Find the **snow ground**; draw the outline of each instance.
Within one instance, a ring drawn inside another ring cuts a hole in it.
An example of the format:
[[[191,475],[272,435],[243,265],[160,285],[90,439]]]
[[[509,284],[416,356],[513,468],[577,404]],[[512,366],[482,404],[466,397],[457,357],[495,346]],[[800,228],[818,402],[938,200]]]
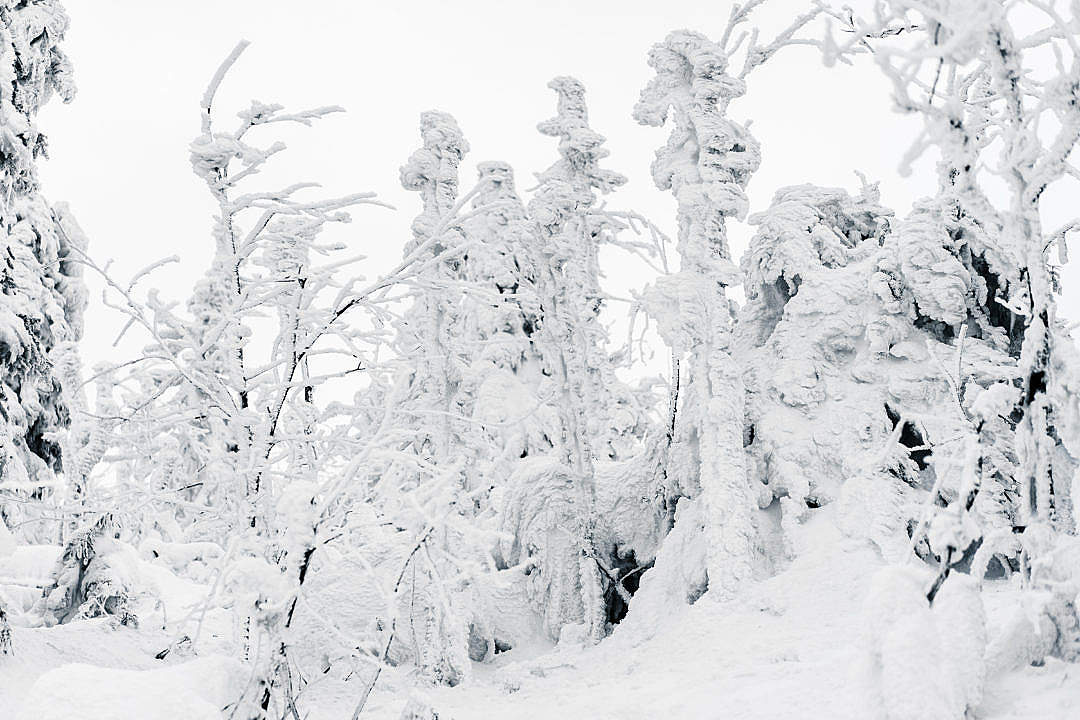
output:
[[[476,665],[470,683],[454,688],[414,689],[406,669],[385,671],[363,717],[396,720],[410,698],[420,698],[438,711],[440,720],[485,720],[496,717],[528,720],[673,718],[759,720],[864,720],[874,715],[863,703],[857,648],[862,603],[873,574],[884,563],[870,546],[851,549],[824,513],[807,527],[806,552],[780,573],[755,585],[739,600],[717,604],[707,595],[692,606],[674,609],[658,628],[622,626],[596,647],[585,648],[567,641],[553,650],[523,647],[498,655],[490,665]],[[15,655],[0,658],[0,718],[16,720],[62,720],[79,716],[99,720],[216,720],[246,678],[238,661],[218,655],[157,660],[153,656],[168,644],[169,633],[149,622],[134,630],[97,620],[44,628],[14,630]],[[1043,667],[1028,667],[988,681],[985,699],[971,720],[1064,720],[1080,717],[1080,669],[1049,659]],[[347,682],[327,677],[314,681],[302,701],[309,720],[348,718],[364,684],[359,677]],[[145,576],[154,576],[168,615],[177,619],[196,602],[203,587],[172,576],[166,569],[142,567]],[[210,618],[210,634],[223,633],[226,617]]]

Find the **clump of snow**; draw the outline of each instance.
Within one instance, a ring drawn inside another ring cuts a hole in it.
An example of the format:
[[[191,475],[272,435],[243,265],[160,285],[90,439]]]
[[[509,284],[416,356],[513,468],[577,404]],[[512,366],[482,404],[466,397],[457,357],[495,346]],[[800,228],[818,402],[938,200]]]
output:
[[[865,677],[869,713],[884,720],[900,720],[919,717],[960,720],[981,701],[985,679],[987,634],[985,614],[974,581],[951,578],[931,606],[926,597],[928,574],[914,567],[887,566],[874,575],[865,602],[863,632],[857,665]]]

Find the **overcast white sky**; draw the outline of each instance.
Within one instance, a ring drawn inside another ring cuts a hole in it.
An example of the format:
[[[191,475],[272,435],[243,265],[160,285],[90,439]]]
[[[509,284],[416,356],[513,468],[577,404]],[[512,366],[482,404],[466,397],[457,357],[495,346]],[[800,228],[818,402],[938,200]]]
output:
[[[608,198],[610,207],[637,209],[674,236],[674,200],[653,187],[648,165],[669,131],[637,126],[630,112],[651,72],[646,63],[648,49],[673,29],[688,27],[716,37],[723,29],[730,3],[693,0],[514,0],[377,2],[332,0],[65,0],[72,23],[65,46],[75,65],[79,93],[71,105],[49,104],[38,121],[49,137],[51,157],[40,173],[50,200],[68,200],[90,238],[92,254],[100,261],[115,259],[114,270],[122,279],[160,257],[178,253],[184,261],[155,276],[166,297],[181,298],[206,267],[212,248],[210,196],[189,167],[187,145],[199,131],[199,99],[216,66],[241,37],[252,42],[218,93],[218,117],[229,119],[252,98],[295,108],[340,103],[348,112],[288,135],[289,150],[277,160],[277,170],[254,181],[259,188],[303,180],[320,180],[331,194],[372,190],[399,209],[361,208],[342,236],[371,257],[369,276],[398,259],[420,199],[398,185],[398,168],[419,144],[418,116],[426,108],[454,114],[472,147],[463,168],[463,187],[471,186],[477,162],[499,158],[513,164],[521,191],[556,158],[555,141],[536,132],[536,123],[554,114],[554,93],[545,86],[554,75],[573,74],[586,85],[592,127],[609,139],[608,167],[631,177],[628,186]],[[884,202],[904,214],[913,199],[934,191],[931,160],[923,161],[908,179],[895,170],[920,121],[892,113],[887,84],[872,66],[824,68],[814,49],[787,49],[751,76],[749,94],[732,107],[738,120],[753,119],[753,131],[763,146],[763,164],[750,186],[751,212],[766,208],[777,187],[806,182],[857,188],[856,169],[881,182]],[[121,321],[101,305],[95,279],[83,350],[87,364],[116,356],[110,345]],[[638,265],[615,257],[606,268],[612,293],[645,283],[650,276]],[[772,0],[758,16],[765,35],[808,6],[807,0]],[[1067,291],[1065,315],[1076,317],[1080,293]],[[745,247],[746,227],[732,227],[736,255]],[[1076,286],[1080,271],[1066,271],[1066,284]],[[1064,211],[1077,203],[1066,197],[1055,201]]]

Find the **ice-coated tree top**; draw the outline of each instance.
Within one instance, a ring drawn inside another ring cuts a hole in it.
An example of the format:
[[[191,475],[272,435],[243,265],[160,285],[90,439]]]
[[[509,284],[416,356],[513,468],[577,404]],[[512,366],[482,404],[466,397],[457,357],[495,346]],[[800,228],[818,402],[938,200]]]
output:
[[[720,181],[744,187],[761,162],[758,142],[741,126],[725,118],[728,102],[745,93],[745,82],[727,73],[728,58],[720,46],[699,33],[681,29],[670,33],[663,43],[656,44],[650,52],[649,64],[657,73],[642,92],[633,114],[639,123],[659,127],[666,123],[670,110],[674,110],[674,127],[667,146],[658,151],[653,167],[654,181],[660,189],[677,189],[684,183]]]
[[[470,149],[456,121],[450,114],[434,110],[421,113],[421,134],[424,146],[414,152],[400,170],[400,182],[405,189],[420,192],[424,210],[415,220],[412,227],[415,239],[420,240],[428,237],[443,216],[452,209],[457,198],[459,186],[458,170],[463,156]]]
[[[746,92],[743,80],[727,73],[729,58],[721,46],[696,32],[681,30],[673,32],[650,51],[649,62],[657,74],[647,85],[634,109],[634,116],[642,125],[663,126],[673,110],[674,127],[665,146],[657,150],[652,167],[653,179],[658,188],[673,191],[679,204],[680,224],[679,246],[686,270],[694,266],[710,275],[719,272],[716,258],[731,259],[722,223],[725,216],[743,217],[747,209],[747,200],[743,190],[760,163],[760,146],[744,127],[729,120],[725,113],[730,100]]]
[[[627,182],[626,177],[616,172],[599,168],[599,161],[610,154],[608,150],[602,147],[607,138],[589,128],[587,110],[584,97],[585,89],[581,82],[572,77],[560,76],[549,82],[548,87],[556,91],[558,97],[556,117],[549,119],[538,124],[537,128],[542,134],[560,138],[559,151],[562,159],[538,177],[543,182],[554,179],[566,180],[579,191],[597,188],[606,193]]]

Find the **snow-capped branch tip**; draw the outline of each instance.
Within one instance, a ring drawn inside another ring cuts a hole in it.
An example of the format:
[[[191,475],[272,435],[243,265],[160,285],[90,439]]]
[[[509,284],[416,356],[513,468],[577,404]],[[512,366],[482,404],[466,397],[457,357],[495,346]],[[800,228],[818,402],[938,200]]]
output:
[[[204,134],[210,132],[210,115],[214,97],[225,76],[238,59],[241,54],[251,43],[241,39],[217,69],[202,97],[201,107],[204,112],[202,124]]]
[[[442,111],[430,110],[421,113],[421,135],[424,141],[425,148],[438,149],[442,154],[460,159],[471,149],[455,118],[450,114]]]
[[[662,126],[665,121],[668,108],[677,103],[671,94],[688,84],[693,90],[693,100],[722,103],[745,94],[744,78],[780,50],[791,45],[822,45],[819,40],[794,37],[796,33],[826,10],[818,4],[796,18],[769,43],[759,44],[757,29],[741,32],[733,38],[733,33],[764,0],[750,0],[744,4],[733,6],[720,42],[714,42],[701,33],[685,29],[671,31],[662,43],[655,44],[649,55],[649,65],[658,73],[642,92],[632,116],[642,125]],[[745,44],[742,70],[731,74],[728,69]]]
[[[431,238],[439,221],[455,204],[458,194],[459,182],[458,171],[460,163],[469,146],[455,119],[450,114],[440,111],[430,110],[422,113],[420,121],[423,146],[415,150],[399,171],[400,183],[404,189],[421,193],[423,210],[414,221],[412,230],[415,238]]]
[[[537,125],[537,129],[543,134],[551,136],[565,135],[567,123],[572,123],[583,126],[588,124],[587,108],[584,100],[585,90],[584,86],[578,79],[568,76],[557,76],[546,85],[558,94],[556,117],[543,121]]]

